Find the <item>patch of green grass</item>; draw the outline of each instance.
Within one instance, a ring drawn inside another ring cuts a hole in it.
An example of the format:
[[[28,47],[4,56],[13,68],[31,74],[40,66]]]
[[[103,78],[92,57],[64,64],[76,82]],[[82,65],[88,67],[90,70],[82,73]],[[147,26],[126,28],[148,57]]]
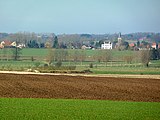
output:
[[[18,70],[23,71],[24,69],[33,68],[31,67],[36,67],[37,64],[43,64],[43,62],[35,61],[0,61],[0,70]]]
[[[26,48],[22,49],[22,56],[46,56],[48,53],[48,49],[44,49],[40,48],[42,49],[36,48]]]
[[[142,75],[160,75],[160,72],[157,71],[153,72],[152,71],[150,72],[151,71],[146,72],[148,71],[138,72],[132,71],[134,72],[130,71],[126,72],[128,71],[93,71],[94,74],[132,74],[139,75],[137,74]]]
[[[3,120],[34,120],[51,120],[55,119],[60,120],[75,120],[73,119],[80,120],[111,120],[115,119],[122,120],[130,119],[135,120],[159,120],[160,116],[160,103],[138,102],[119,102],[115,101],[85,100],[73,100],[51,99],[25,99],[5,98],[1,98],[0,101],[0,119]]]
[[[48,55],[48,52],[49,50],[45,48],[41,49],[43,48],[38,49],[40,48],[25,48],[20,52],[22,52],[22,56],[44,56]],[[87,56],[91,56],[95,55],[100,51],[98,50],[88,50],[74,49],[66,49],[64,50],[68,51],[69,54],[74,54],[75,51],[79,52],[84,51],[85,55]],[[135,53],[135,51],[129,51],[125,50],[127,51],[122,51],[112,50],[111,52],[114,58],[115,57],[119,57],[125,55],[130,55]]]
[[[94,74],[143,74],[150,75],[148,74],[153,75],[160,75],[160,68],[156,68],[148,67],[149,68],[145,67],[122,67],[118,66],[120,67],[108,67],[94,68],[90,70],[93,71]]]

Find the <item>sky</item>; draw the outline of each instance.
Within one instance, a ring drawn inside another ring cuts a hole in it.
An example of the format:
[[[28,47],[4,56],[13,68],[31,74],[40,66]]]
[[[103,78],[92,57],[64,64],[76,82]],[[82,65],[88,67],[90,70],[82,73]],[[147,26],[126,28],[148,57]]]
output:
[[[0,0],[0,32],[6,32],[11,33],[22,32],[26,31],[27,32],[44,33],[67,34],[80,34],[84,33],[93,34],[110,34],[120,32],[124,33],[145,32],[160,32],[160,0]]]

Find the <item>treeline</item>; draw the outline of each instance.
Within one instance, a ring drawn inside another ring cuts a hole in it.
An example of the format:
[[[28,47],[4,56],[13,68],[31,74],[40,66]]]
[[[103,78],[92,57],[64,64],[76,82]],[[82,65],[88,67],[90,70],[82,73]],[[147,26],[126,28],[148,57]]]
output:
[[[111,51],[109,50],[98,50],[94,53],[96,54],[88,55],[90,56],[87,55],[85,50],[75,50],[73,51],[61,49],[49,49],[48,55],[47,58],[48,63],[51,64],[53,62],[60,61],[64,62],[62,61],[75,62],[80,62],[89,61],[108,62],[110,59],[111,61]]]
[[[100,48],[100,46],[104,41],[108,40],[115,44],[117,43],[118,33],[114,33],[116,34],[102,34],[98,35],[94,34],[65,34],[57,35],[58,40],[59,48],[68,49],[66,48],[70,49],[72,48],[79,49],[83,46],[82,45],[90,46],[94,48]],[[26,47],[31,48],[44,48],[48,46],[49,43],[53,48],[54,40],[56,36],[54,33],[36,33],[24,32],[20,32],[18,33],[11,34],[5,33],[0,33],[0,41],[2,41],[6,39],[12,41],[16,41],[20,43],[24,43]],[[147,42],[154,42],[159,43],[160,41],[160,33],[143,33],[139,32],[141,33],[136,33],[126,34],[122,35],[122,38],[124,46],[127,46],[129,41],[133,41],[137,42],[137,40],[141,40]]]

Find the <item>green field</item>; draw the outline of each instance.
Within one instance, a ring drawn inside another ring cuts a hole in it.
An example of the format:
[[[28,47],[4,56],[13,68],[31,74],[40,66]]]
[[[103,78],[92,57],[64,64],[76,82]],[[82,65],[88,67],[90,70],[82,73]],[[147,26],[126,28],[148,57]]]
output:
[[[95,74],[160,74],[160,60],[151,60],[149,64],[149,67],[146,67],[137,59],[136,54],[138,54],[137,51],[122,51],[112,50],[108,52],[112,55],[112,56],[110,60],[107,63],[103,61],[99,61],[93,57],[96,55],[98,55],[102,52],[99,50],[72,50],[74,49],[68,50],[69,49],[63,51],[68,51],[68,54],[73,56],[70,59],[69,55],[66,60],[62,62],[62,66],[76,66],[76,71],[90,70]],[[7,48],[5,49],[1,49],[0,52],[0,70],[14,70],[23,71],[31,68],[36,69],[39,65],[42,66],[45,64],[48,64],[47,58],[48,59],[49,50],[47,49],[23,48],[21,51],[20,57],[18,61],[14,61],[12,55],[11,57],[12,52],[11,49]],[[75,61],[73,57],[76,51],[77,52],[81,53],[82,51],[86,56],[84,61],[79,60]],[[134,56],[132,61],[128,63],[125,59],[126,56]],[[53,67],[55,65],[57,61],[52,62]],[[90,67],[90,64],[92,64],[93,68]]]
[[[150,102],[119,102],[115,101],[85,100],[74,100],[52,99],[28,99],[20,98],[22,99],[10,98],[0,98],[0,119],[3,120],[51,120],[55,119],[60,120],[109,120],[126,120],[130,119],[135,120],[159,120],[160,116],[160,103]]]
[[[30,48],[29,48],[25,48],[21,50],[21,56],[43,56],[43,57],[47,56],[49,50],[47,49]],[[100,50],[89,50],[73,49],[66,49],[64,50],[70,52],[68,53],[73,53],[75,51],[85,51],[86,56],[91,56],[97,54],[97,52]],[[130,55],[135,53],[135,51],[131,51],[125,50],[127,51],[122,51],[112,50],[111,52],[114,57],[118,57],[125,54],[126,55]],[[5,54],[7,57],[7,55],[11,55],[12,53],[12,49],[8,48],[4,48],[6,49],[0,49],[0,54],[3,55]]]
[[[14,70],[19,71],[23,71],[37,66],[37,64],[40,65],[38,64],[43,64],[43,62],[33,61],[16,61],[10,60],[12,61],[0,61],[0,70],[11,71],[13,70],[14,72]]]

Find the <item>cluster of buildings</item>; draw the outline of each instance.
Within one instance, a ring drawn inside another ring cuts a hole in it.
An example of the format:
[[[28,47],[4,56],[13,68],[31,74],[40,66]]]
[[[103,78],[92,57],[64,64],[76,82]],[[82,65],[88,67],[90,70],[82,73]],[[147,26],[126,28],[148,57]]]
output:
[[[0,45],[0,49],[7,48],[16,48],[14,47],[20,48],[24,48],[25,46],[26,45],[22,43],[18,44],[14,41],[15,42],[12,42],[8,40],[5,40],[1,42]]]
[[[141,43],[138,45],[135,43],[128,43],[128,47],[134,50],[150,49],[160,49],[160,43],[153,42],[151,43],[146,43],[148,44]],[[112,42],[108,41],[106,41],[102,44],[101,45],[101,49],[109,49],[120,48],[118,47],[122,46],[122,42],[121,33],[119,33],[118,40],[118,41],[114,46]]]
[[[152,42],[152,48],[156,49],[160,49],[160,43],[158,44],[154,42],[153,44]]]
[[[129,47],[135,50],[149,49],[160,49],[160,42],[159,44],[154,42],[153,43],[146,45],[140,44],[140,45],[138,48],[137,46],[135,43],[131,43],[130,42]],[[105,42],[101,45],[101,49],[113,49],[113,43],[109,42]]]
[[[129,46],[131,48],[140,50],[145,49],[160,49],[160,43],[153,42],[151,43],[146,44],[146,45],[142,43],[138,46],[136,46],[138,45],[134,43],[130,43]]]

